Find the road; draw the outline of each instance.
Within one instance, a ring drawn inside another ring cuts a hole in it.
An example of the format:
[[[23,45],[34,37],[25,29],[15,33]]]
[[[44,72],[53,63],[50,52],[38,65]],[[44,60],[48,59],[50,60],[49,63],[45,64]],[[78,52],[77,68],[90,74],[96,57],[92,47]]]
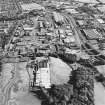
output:
[[[95,81],[94,86],[95,86],[94,90],[95,94],[94,92],[95,96],[94,94],[95,101],[95,105],[104,105],[105,103],[105,89],[103,85],[102,84]],[[76,28],[76,25],[74,20],[72,16],[69,16],[69,17],[71,21],[70,24],[71,22],[72,27],[73,27],[76,34],[76,38],[77,36],[79,40],[80,37],[81,40],[80,41],[82,41],[82,43],[80,42],[80,45],[85,43],[86,42],[86,38],[85,40],[81,33],[79,29],[78,31]],[[104,70],[98,68],[98,70],[100,73]],[[91,52],[90,50],[89,52]],[[90,46],[91,46],[91,45],[90,44]],[[87,49],[87,48],[86,47],[86,49]]]
[[[77,26],[74,19],[70,14],[69,16],[65,10],[62,14],[63,14],[63,16],[69,20],[69,25],[70,23],[71,27],[75,34],[74,36],[77,42],[77,43],[81,49],[82,42],[81,41],[80,33],[81,34],[79,30],[76,28]]]
[[[4,96],[3,104],[1,105],[13,105],[11,104],[16,105],[41,105],[41,101],[35,96],[29,92],[28,87],[29,84],[27,83],[29,83],[27,79],[29,79],[29,77],[27,71],[25,67],[26,67],[26,62],[22,62],[24,63],[11,63],[13,67],[11,68],[7,68],[10,69],[11,69],[12,73],[12,77],[7,83],[5,86],[5,88],[3,88],[3,93],[5,97]],[[14,91],[15,87],[16,85],[17,87],[17,91]],[[22,81],[20,85],[19,86],[19,82],[17,81]]]
[[[9,32],[10,38],[10,39],[7,45],[7,48],[5,48],[5,53],[8,53],[8,49],[10,46],[12,39],[13,39],[15,30],[18,26],[18,21],[16,21],[14,22],[12,27],[10,27],[11,32]]]
[[[13,84],[14,84],[17,77],[16,76],[17,73],[16,68],[16,63],[13,63],[13,69],[12,73],[13,73],[12,77],[9,82],[8,82],[3,90],[4,96],[5,94],[4,104],[2,105],[7,105],[8,103],[8,97],[9,99],[8,95],[9,97],[9,91]]]

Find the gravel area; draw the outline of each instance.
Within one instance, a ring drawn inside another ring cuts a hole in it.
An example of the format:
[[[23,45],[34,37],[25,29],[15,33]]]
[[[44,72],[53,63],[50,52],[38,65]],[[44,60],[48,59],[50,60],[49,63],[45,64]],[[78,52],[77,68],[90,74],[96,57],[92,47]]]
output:
[[[68,82],[70,73],[72,70],[68,65],[61,60],[57,58],[51,57],[50,56],[50,61],[51,75],[51,83],[54,84],[60,84],[67,83]]]

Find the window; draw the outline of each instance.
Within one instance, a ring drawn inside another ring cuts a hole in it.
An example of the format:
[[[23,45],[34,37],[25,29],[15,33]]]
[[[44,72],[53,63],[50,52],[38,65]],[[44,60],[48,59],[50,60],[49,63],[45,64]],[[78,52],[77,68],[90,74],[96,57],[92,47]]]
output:
[[[39,68],[47,68],[47,61],[45,60],[40,62],[39,63]]]

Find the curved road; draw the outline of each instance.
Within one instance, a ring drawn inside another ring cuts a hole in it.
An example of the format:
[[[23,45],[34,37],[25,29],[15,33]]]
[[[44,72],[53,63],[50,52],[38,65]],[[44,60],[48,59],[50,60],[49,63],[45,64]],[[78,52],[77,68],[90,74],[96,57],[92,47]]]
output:
[[[13,66],[14,69],[13,70],[11,73],[12,73],[12,77],[8,83],[9,84],[6,84],[5,88],[3,90],[4,96],[5,94],[5,100],[4,98],[3,102],[4,100],[3,105],[8,105],[8,100],[9,96],[8,98],[9,94],[9,90],[15,82],[17,77],[16,76],[17,73],[16,68],[16,63],[14,63]]]

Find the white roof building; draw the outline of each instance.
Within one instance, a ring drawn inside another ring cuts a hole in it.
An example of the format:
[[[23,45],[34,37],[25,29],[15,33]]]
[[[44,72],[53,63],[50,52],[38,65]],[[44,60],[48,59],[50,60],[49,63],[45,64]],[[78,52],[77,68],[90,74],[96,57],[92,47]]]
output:
[[[34,3],[29,3],[31,4],[21,4],[21,8],[22,6],[23,11],[30,11],[35,9],[40,10],[44,10],[46,9],[42,6],[38,4]]]
[[[78,2],[89,3],[99,3],[95,0],[73,0],[76,2],[77,1]]]
[[[74,13],[74,14],[79,12],[74,9],[71,8],[69,9],[70,8],[66,9],[66,11],[70,13]]]
[[[78,50],[77,50],[66,48],[66,53],[75,54],[76,54],[80,51]]]
[[[105,23],[103,20],[103,19],[98,18],[97,21],[100,23]]]
[[[84,20],[78,20],[79,25],[84,25],[85,21],[84,23]]]
[[[31,31],[35,28],[33,27],[32,27],[27,24],[23,25],[23,27],[24,30],[30,30]]]
[[[51,83],[50,79],[51,81],[50,76],[50,72],[49,63],[47,63],[47,67],[45,67],[39,68],[36,74],[36,84],[34,85],[39,86],[41,86],[46,88],[50,88],[51,84]]]
[[[73,33],[69,33],[66,35],[71,36],[73,35]]]
[[[71,36],[64,39],[64,40],[66,43],[75,42],[75,40],[74,36]]]
[[[59,29],[59,33],[62,34],[64,33],[64,30],[63,29]]]
[[[63,20],[64,18],[63,17],[60,13],[54,12],[53,11],[53,15],[56,22],[64,21]]]

